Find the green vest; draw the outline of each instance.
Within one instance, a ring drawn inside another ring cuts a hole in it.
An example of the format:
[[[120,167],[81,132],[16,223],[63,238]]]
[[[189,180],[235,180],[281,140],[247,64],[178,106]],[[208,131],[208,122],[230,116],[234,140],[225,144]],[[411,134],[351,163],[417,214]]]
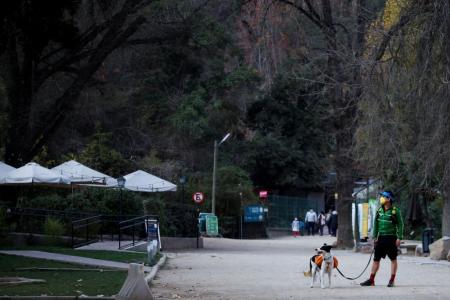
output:
[[[397,236],[398,239],[403,239],[403,225],[404,227],[403,221],[400,210],[394,206],[385,211],[382,205],[377,211],[374,223],[373,232],[373,237],[377,238],[380,236],[388,235],[392,235]]]

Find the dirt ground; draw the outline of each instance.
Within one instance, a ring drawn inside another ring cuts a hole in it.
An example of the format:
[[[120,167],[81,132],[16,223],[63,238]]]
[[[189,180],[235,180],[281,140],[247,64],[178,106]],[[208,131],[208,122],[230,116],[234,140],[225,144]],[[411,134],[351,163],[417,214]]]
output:
[[[387,288],[390,272],[390,261],[382,260],[375,287],[361,287],[358,283],[368,278],[371,266],[359,280],[351,281],[342,278],[337,272],[333,272],[331,289],[321,289],[317,283],[314,288],[310,288],[310,278],[304,277],[303,272],[307,267],[308,259],[313,253],[313,249],[325,243],[333,244],[335,237],[287,237],[269,240],[250,240],[206,239],[204,249],[180,252],[171,254],[164,268],[160,270],[151,287],[155,299],[321,299],[386,299],[450,299],[450,263],[433,261],[428,258],[419,258],[408,256],[399,256],[399,270],[394,288]],[[369,258],[369,254],[355,253],[351,251],[334,250],[334,254],[339,260],[339,267],[344,274],[350,277],[355,276],[363,270]]]

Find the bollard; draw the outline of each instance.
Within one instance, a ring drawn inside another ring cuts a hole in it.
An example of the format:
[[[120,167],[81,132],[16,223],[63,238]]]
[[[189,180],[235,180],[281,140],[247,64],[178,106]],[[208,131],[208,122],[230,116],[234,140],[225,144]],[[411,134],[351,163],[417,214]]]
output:
[[[422,247],[423,253],[430,253],[429,246],[431,244],[434,242],[434,233],[432,228],[427,228],[423,231],[422,236]]]
[[[147,243],[147,247],[148,261],[150,263],[158,252],[159,248],[158,247],[158,243],[156,240],[152,240]]]
[[[154,300],[144,274],[144,267],[142,264],[130,263],[127,277],[121,289],[114,299],[119,300]]]

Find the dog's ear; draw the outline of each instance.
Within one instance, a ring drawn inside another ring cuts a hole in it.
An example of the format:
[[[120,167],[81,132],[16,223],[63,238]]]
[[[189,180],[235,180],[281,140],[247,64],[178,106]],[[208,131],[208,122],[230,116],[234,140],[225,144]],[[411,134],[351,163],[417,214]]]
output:
[[[332,247],[333,246],[325,245],[321,247],[320,250],[322,250],[326,252],[330,252],[330,251]]]

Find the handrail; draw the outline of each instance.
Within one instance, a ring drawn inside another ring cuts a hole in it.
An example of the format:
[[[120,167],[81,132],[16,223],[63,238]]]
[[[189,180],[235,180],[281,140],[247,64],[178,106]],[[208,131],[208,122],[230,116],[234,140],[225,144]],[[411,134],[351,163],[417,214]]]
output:
[[[72,221],[72,224],[80,222],[85,222],[85,221],[97,218],[102,219],[102,215],[97,215],[90,217],[81,219],[77,219]]]
[[[137,217],[119,222],[119,250],[130,246],[134,246],[138,241],[144,240],[141,238],[136,241],[135,230],[136,226],[139,225],[144,224],[149,220],[153,220],[157,222],[157,224],[159,224],[159,220],[158,216],[154,215],[146,215],[138,217]],[[131,228],[132,230],[132,242],[124,245],[122,243],[122,234],[123,230]],[[148,232],[145,232],[145,238],[143,239],[146,239],[148,235]],[[128,223],[133,223],[131,224]]]
[[[134,218],[122,221],[119,222],[119,225],[125,223],[134,221],[140,219],[147,218],[145,219],[153,218],[157,219],[159,217],[156,215],[142,215],[144,216],[139,216]]]
[[[72,232],[71,240],[72,248],[74,248],[93,243],[99,240],[97,235],[96,238],[93,238],[89,239],[90,235],[89,228],[89,226],[97,224],[101,224],[100,233],[100,240],[102,240],[102,230],[103,224],[102,219],[102,215],[95,215],[97,216],[93,216],[81,219],[73,220],[71,223],[71,234]],[[81,228],[85,228],[85,240],[86,241],[75,244],[75,230],[79,229],[83,229]]]
[[[118,233],[119,243],[119,249],[132,245],[148,237],[148,232],[145,232],[143,224],[150,220],[159,224],[159,217],[156,215],[130,215],[126,216],[114,215],[105,215],[93,212],[65,211],[41,209],[42,208],[26,208],[13,208],[7,212],[9,214],[21,217],[25,217],[24,220],[33,219],[40,220],[49,217],[54,217],[63,220],[68,226],[68,232],[71,236],[71,243],[73,248],[92,243],[103,239],[106,227],[111,230],[106,233],[111,235],[111,240],[115,240]],[[125,235],[133,240],[130,243],[123,244]],[[129,217],[129,219],[122,219],[125,217]]]

